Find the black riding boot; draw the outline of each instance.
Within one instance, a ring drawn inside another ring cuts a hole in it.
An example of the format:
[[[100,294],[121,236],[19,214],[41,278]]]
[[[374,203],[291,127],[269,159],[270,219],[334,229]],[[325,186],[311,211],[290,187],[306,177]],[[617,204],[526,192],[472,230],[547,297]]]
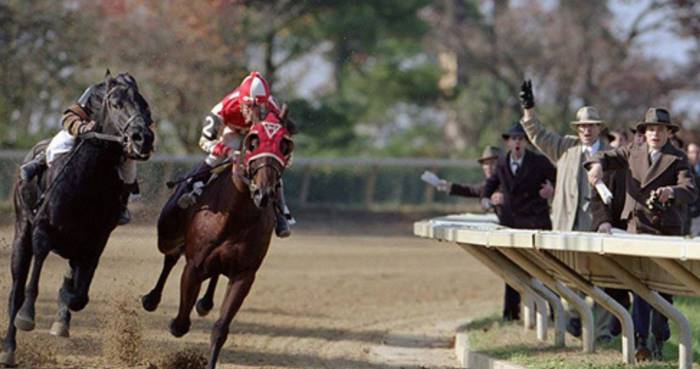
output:
[[[291,232],[290,225],[295,223],[295,222],[286,204],[284,193],[284,188],[282,183],[280,183],[280,186],[277,192],[277,197],[274,206],[275,213],[276,219],[276,226],[275,231],[276,235],[280,238],[285,238],[290,236]]]
[[[34,177],[41,173],[47,166],[45,154],[42,152],[36,157],[24,164],[20,168],[20,176],[22,181],[27,182],[31,181]]]
[[[187,180],[188,191],[177,199],[177,205],[182,209],[186,209],[196,204],[198,197],[202,194],[205,187],[213,178],[211,169],[214,169],[204,161],[193,170],[188,176],[198,174]]]
[[[140,191],[138,181],[134,181],[133,183],[127,184],[123,184],[123,191],[121,199],[122,207],[117,224],[122,225],[128,224],[131,220],[131,215],[128,209],[128,205],[130,197],[139,195]]]

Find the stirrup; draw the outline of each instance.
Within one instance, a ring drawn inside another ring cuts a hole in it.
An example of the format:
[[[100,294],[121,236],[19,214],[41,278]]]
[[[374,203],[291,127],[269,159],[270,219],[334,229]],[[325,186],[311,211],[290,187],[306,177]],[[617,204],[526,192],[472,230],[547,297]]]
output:
[[[286,238],[290,236],[291,232],[290,225],[294,224],[294,220],[291,216],[287,207],[283,204],[284,208],[280,208],[279,204],[274,205],[275,218],[276,222],[275,227],[275,232],[278,238]]]
[[[296,220],[295,219],[292,215],[289,209],[285,204],[282,209],[282,214],[286,219],[289,225],[294,225],[296,224]]]
[[[119,216],[117,223],[119,225],[125,225],[131,222],[131,216],[130,212],[127,207],[124,207]]]
[[[284,216],[285,215],[282,215],[277,217],[276,221],[275,230],[276,236],[280,238],[286,238],[290,236],[291,234],[291,230],[289,226],[289,224]]]
[[[202,194],[204,185],[201,181],[193,182],[193,189],[190,191],[182,195],[177,201],[177,205],[182,209],[186,209],[196,204],[198,196]]]

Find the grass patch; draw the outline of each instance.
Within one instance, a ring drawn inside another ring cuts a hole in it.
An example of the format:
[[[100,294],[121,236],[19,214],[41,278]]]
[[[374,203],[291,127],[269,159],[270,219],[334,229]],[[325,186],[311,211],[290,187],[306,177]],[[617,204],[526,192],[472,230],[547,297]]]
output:
[[[671,340],[664,345],[664,362],[648,362],[632,366],[624,365],[621,361],[621,343],[619,337],[609,343],[596,346],[596,352],[592,354],[583,354],[580,349],[581,344],[580,340],[567,334],[565,348],[553,348],[553,323],[550,323],[549,341],[545,344],[537,341],[535,330],[524,330],[522,323],[502,322],[499,316],[495,315],[476,320],[467,325],[470,347],[493,358],[504,360],[533,369],[617,369],[633,367],[643,369],[672,369],[677,368],[678,353],[678,331],[676,326],[671,322],[672,334]],[[700,369],[697,361],[700,356],[700,298],[692,297],[677,297],[674,304],[684,313],[690,322],[693,334],[694,369]]]

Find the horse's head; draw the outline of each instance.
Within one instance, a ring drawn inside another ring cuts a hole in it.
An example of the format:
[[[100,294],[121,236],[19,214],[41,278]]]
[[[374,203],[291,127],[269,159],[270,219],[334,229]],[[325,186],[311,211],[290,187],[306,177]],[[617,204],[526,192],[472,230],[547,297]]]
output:
[[[102,120],[100,130],[104,133],[113,134],[121,138],[125,154],[130,158],[138,160],[148,160],[154,148],[154,134],[150,127],[152,123],[151,112],[148,104],[140,93],[135,79],[127,73],[121,74],[114,77],[108,72],[103,83],[104,87],[104,94],[101,102]]]
[[[243,141],[241,158],[245,176],[248,180],[250,192],[255,205],[260,208],[266,207],[278,190],[283,171],[289,166],[294,148],[294,143],[286,129],[273,114],[268,114],[265,120],[252,126]]]

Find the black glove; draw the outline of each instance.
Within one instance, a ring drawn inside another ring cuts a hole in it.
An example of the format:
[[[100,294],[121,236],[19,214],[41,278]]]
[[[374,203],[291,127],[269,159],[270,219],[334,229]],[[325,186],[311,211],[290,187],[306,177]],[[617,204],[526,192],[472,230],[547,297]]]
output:
[[[520,105],[524,109],[532,109],[535,105],[534,98],[532,90],[532,85],[531,80],[524,80],[521,85],[521,90],[519,94]]]

